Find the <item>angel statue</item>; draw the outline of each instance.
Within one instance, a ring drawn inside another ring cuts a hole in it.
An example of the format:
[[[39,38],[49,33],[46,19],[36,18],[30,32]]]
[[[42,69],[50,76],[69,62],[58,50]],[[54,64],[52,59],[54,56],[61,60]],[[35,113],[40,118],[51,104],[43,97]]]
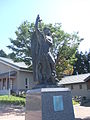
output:
[[[51,53],[50,50],[51,45],[52,47],[53,41],[52,36],[50,30],[50,29],[45,27],[42,31],[39,30],[38,25],[39,24],[41,24],[41,20],[39,15],[38,14],[36,19],[35,26],[35,30],[32,36],[31,41],[31,49],[32,55],[33,71],[33,77],[35,82],[39,84],[54,84],[56,83],[55,72],[55,62],[54,58]]]

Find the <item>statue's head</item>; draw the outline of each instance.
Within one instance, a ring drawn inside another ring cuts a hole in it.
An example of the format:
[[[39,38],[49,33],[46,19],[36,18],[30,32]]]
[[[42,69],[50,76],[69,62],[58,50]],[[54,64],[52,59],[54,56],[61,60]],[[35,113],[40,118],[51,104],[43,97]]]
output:
[[[43,30],[44,34],[50,36],[51,34],[50,29],[47,27],[46,26]]]

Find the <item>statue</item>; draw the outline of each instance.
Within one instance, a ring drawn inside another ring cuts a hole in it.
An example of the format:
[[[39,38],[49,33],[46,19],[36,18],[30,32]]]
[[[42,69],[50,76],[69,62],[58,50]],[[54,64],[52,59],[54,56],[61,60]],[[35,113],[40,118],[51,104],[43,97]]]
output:
[[[32,58],[33,68],[33,73],[34,81],[38,83],[39,84],[55,84],[56,82],[55,66],[55,62],[54,58],[51,53],[50,50],[51,45],[52,47],[53,41],[52,36],[49,28],[47,28],[45,27],[41,32],[38,28],[38,23],[42,22],[41,21],[40,16],[39,18],[39,14],[36,19],[35,26],[35,31],[32,36],[31,43]]]

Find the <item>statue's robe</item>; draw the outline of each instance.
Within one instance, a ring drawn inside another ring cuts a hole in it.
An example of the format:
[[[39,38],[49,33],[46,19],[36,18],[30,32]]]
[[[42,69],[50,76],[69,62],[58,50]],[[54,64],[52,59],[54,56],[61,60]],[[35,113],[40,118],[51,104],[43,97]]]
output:
[[[46,41],[44,36],[43,33],[42,33],[38,30],[37,32],[39,33],[34,32],[32,36],[31,43],[32,56],[33,70],[33,75],[34,81],[36,81],[40,83],[47,83],[48,80],[51,79],[52,75],[52,70],[53,72],[52,68],[53,70],[52,64],[54,64],[54,62],[52,63],[53,60],[52,59],[49,53],[49,43],[46,43],[49,41]],[[38,38],[37,36],[38,33]]]

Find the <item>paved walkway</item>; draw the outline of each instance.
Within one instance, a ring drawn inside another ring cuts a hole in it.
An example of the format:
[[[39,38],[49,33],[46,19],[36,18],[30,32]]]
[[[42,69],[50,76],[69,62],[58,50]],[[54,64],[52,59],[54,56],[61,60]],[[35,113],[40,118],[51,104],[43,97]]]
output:
[[[74,108],[75,118],[78,118],[75,120],[90,120],[90,107],[81,106],[77,105],[75,105]]]
[[[17,106],[3,105],[0,104],[0,120],[25,120],[25,108],[23,107]],[[90,120],[90,107],[85,107],[77,105],[74,106],[74,111],[76,120]]]
[[[0,103],[0,120],[25,120],[25,108],[20,106],[15,106],[11,105],[13,106],[9,105],[1,105]]]

